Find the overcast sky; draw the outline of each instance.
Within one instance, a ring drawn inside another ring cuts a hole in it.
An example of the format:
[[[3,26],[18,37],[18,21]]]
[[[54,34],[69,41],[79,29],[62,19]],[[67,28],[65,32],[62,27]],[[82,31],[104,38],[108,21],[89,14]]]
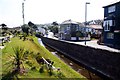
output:
[[[25,3],[25,23],[29,23],[27,22],[31,21],[36,24],[52,23],[53,21],[57,21],[59,23],[63,22],[65,20],[71,19],[75,21],[82,22],[86,21],[85,20],[85,2],[90,2],[90,4],[86,6],[88,6],[88,11],[87,18],[88,22],[90,20],[99,19],[103,19],[104,13],[104,9],[102,7],[117,1],[120,1],[118,0],[27,0],[23,3]],[[5,23],[9,27],[13,27],[18,26],[23,24],[22,15],[22,4],[23,0],[0,0],[0,24]]]

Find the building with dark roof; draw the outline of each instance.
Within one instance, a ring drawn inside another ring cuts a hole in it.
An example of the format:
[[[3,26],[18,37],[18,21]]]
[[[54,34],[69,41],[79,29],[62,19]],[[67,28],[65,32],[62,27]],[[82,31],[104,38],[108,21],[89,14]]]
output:
[[[104,36],[104,43],[110,46],[116,47],[120,47],[120,1],[103,7],[104,9],[104,24],[103,22],[104,34],[103,32]]]
[[[69,40],[84,40],[84,38],[85,34],[83,33],[82,32],[82,28],[85,26],[81,23],[79,23],[71,20],[67,20],[63,22],[60,24],[60,26],[59,35],[60,39]],[[86,39],[89,40],[91,39],[87,37]],[[82,37],[82,38],[81,39],[81,37]]]

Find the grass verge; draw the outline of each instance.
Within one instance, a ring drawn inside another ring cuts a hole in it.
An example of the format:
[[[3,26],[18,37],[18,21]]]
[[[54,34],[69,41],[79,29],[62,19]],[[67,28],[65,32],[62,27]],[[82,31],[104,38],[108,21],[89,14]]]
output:
[[[47,70],[46,70],[42,73],[39,72],[40,66],[42,66],[38,64],[35,58],[38,52],[39,53],[40,53],[41,56],[47,59],[49,59],[54,62],[53,66],[57,67],[55,68],[60,68],[61,72],[63,76],[63,78],[80,78],[84,79],[82,78],[87,79],[75,71],[62,61],[51,53],[45,48],[39,44],[38,39],[35,37],[31,37],[33,36],[29,37],[30,38],[34,39],[32,40],[34,41],[26,40],[24,41],[18,38],[19,37],[12,38],[10,43],[6,44],[6,46],[2,51],[2,74],[4,77],[7,73],[11,72],[14,67],[14,63],[13,59],[14,55],[13,47],[15,47],[19,46],[25,48],[23,49],[31,52],[28,56],[26,60],[24,60],[23,64],[25,68],[26,72],[27,73],[22,74],[18,74],[17,77],[20,78],[58,78],[58,75],[57,77],[55,76],[59,74],[55,71],[53,71],[53,75],[51,76],[49,76],[49,74]],[[29,65],[28,63],[29,61]],[[35,69],[32,69],[33,68]]]

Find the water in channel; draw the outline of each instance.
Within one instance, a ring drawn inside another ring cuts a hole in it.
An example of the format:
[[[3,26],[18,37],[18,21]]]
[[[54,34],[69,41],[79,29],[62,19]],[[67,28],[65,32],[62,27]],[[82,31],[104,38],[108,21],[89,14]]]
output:
[[[51,53],[59,58],[73,69],[79,73],[87,78],[87,79],[92,80],[102,80],[102,78],[101,78],[93,73],[92,73],[86,69],[82,67],[81,66],[70,59],[66,57],[60,53],[59,53],[53,49],[47,46],[46,46],[43,44],[41,39],[39,37],[38,41],[39,43],[51,52]]]
[[[59,53],[53,49],[49,48],[51,47],[45,46],[51,53],[59,58],[63,61],[73,69],[87,78],[87,79],[92,80],[102,80],[102,78],[101,78],[93,73],[92,73],[79,65],[73,61],[69,59],[63,55]]]

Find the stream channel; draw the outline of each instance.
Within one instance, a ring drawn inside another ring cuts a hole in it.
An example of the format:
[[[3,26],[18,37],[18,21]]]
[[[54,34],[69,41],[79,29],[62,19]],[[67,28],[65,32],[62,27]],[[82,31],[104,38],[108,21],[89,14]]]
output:
[[[64,62],[69,66],[80,74],[84,76],[89,80],[103,80],[103,79],[91,72],[86,69],[78,64],[74,61],[69,58],[65,57],[67,56],[62,55],[62,53],[59,53],[55,50],[43,44],[41,39],[39,38],[38,40],[40,44],[41,45],[45,47],[47,49],[54,55],[60,59]]]

